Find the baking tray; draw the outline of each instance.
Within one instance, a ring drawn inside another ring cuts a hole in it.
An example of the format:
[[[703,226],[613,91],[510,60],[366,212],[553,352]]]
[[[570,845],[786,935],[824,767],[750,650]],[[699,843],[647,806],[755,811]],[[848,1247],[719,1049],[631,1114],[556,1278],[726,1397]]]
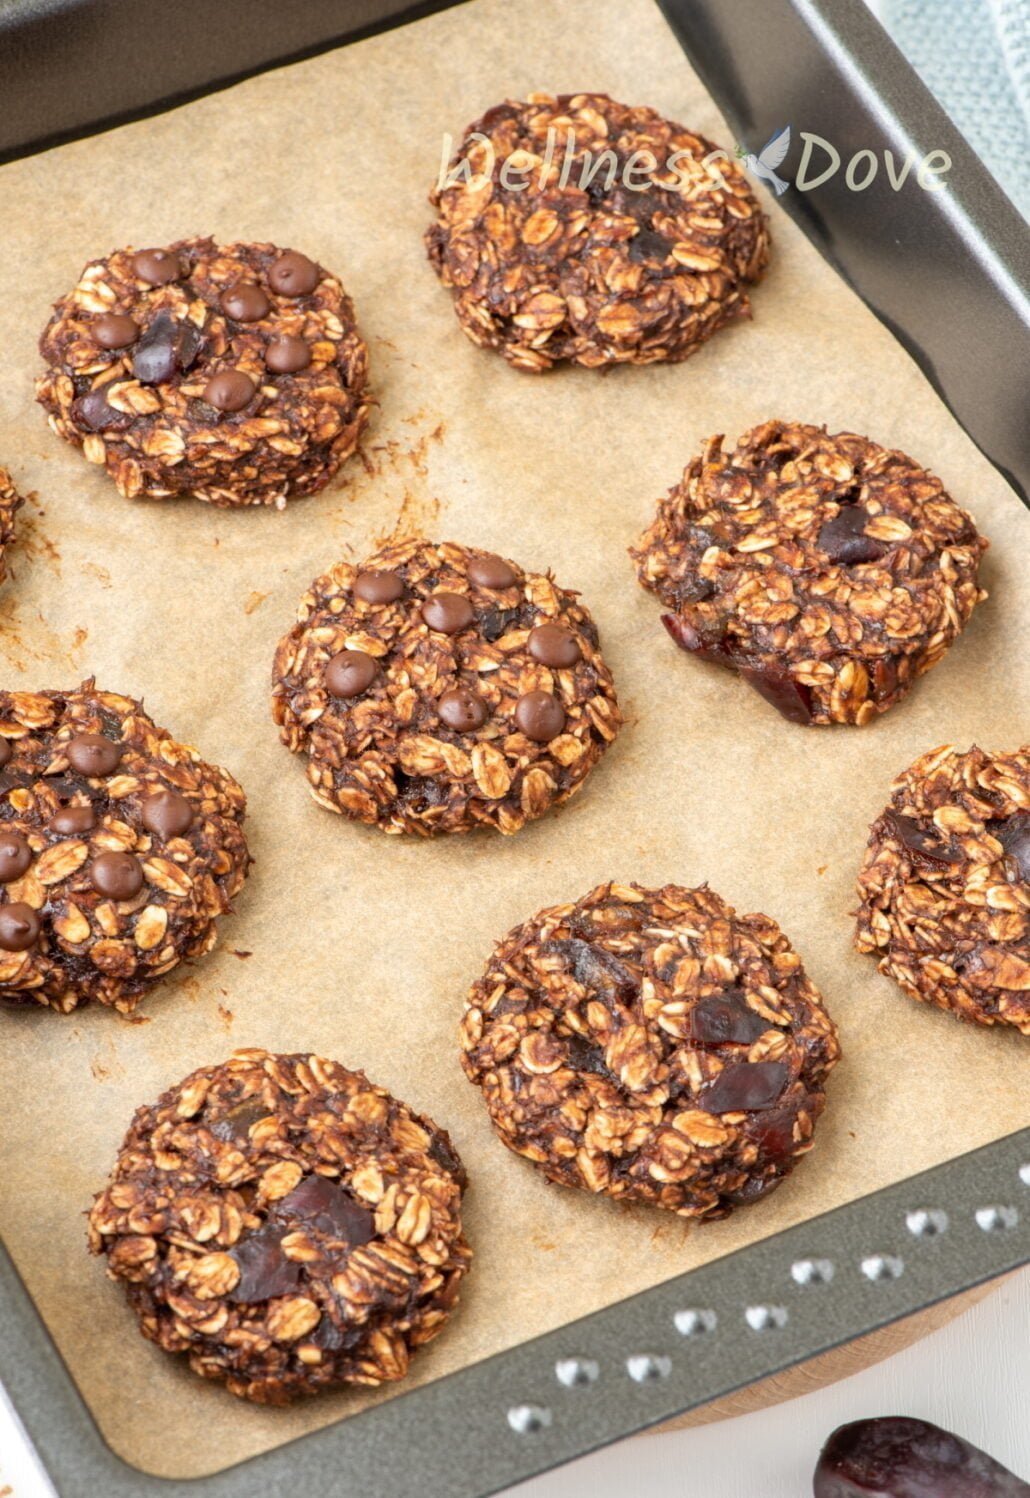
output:
[[[198,1483],[150,1479],[116,1459],[105,1446],[8,1260],[0,1261],[0,1309],[6,1334],[0,1347],[0,1374],[59,1492],[270,1494],[301,1482],[335,1493],[481,1495],[688,1409],[1030,1260],[1030,1130],[1024,1132],[778,1235],[521,1346],[347,1419],[343,1423]],[[934,108],[904,65],[857,12],[846,68],[833,50],[821,77],[855,78],[864,77],[862,39],[875,44],[879,80],[892,57],[900,97]],[[1024,302],[1006,325],[1005,362],[978,390],[979,405],[992,406],[1025,350],[1029,320]],[[816,8],[765,6],[760,20],[774,32],[780,18],[818,22]],[[965,279],[991,281],[995,250],[985,244],[986,265],[972,252],[963,267]],[[692,7],[689,21],[707,13],[709,27],[728,7]],[[757,148],[772,130],[757,138],[742,124],[740,134]],[[835,221],[829,208],[819,210],[831,229]],[[940,144],[946,122],[931,135]]]

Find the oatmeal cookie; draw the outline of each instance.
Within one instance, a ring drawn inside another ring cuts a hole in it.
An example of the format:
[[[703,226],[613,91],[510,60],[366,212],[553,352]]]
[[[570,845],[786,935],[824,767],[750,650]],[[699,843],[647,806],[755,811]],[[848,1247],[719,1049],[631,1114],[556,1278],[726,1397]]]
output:
[[[178,743],[130,698],[97,690],[91,680],[72,692],[0,692],[0,1000],[47,1006],[64,1014],[92,1000],[129,1014],[152,985],[181,961],[210,951],[217,941],[216,923],[244,882],[249,860],[243,832],[245,793],[227,772],[203,761],[194,749]]]
[[[391,543],[359,567],[342,562],[314,582],[300,603],[298,621],[278,646],[274,664],[273,716],[289,749],[307,754],[312,794],[322,806],[389,832],[431,835],[488,826],[509,834],[575,793],[615,736],[622,722],[610,673],[601,656],[596,626],[574,593],[559,588],[550,575],[533,574],[500,557],[458,545],[416,539]]]
[[[5,552],[15,538],[15,514],[24,503],[24,498],[17,490],[8,471],[0,465],[0,583],[6,576]]]
[[[858,886],[857,949],[876,956],[880,971],[893,978],[910,997],[936,1005],[977,1024],[1008,1024],[1030,1037],[1030,744],[1010,753],[990,753],[975,746],[964,753],[947,744],[922,755],[892,783],[890,804],[873,824]]]
[[[589,367],[683,361],[719,328],[750,312],[746,286],[760,278],[769,256],[769,227],[741,166],[703,137],[645,107],[628,107],[601,93],[552,96],[540,94],[498,105],[469,127],[450,164],[447,180],[429,194],[438,219],[425,233],[429,259],[444,285],[452,290],[459,323],[474,344],[497,349],[515,368],[537,372],[565,360]]]
[[[574,904],[547,908],[506,935],[470,992],[461,1028],[462,1063],[469,1080],[480,1087],[499,1139],[556,1183],[660,1206],[686,1217],[716,1219],[774,1189],[811,1147],[815,1121],[825,1107],[824,1081],[840,1055],[835,1028],[796,954],[775,922],[761,914],[739,915],[708,887],[650,889],[606,883]]]
[[[257,1403],[277,1404],[342,1383],[374,1385],[403,1378],[413,1352],[443,1330],[472,1257],[460,1225],[465,1174],[447,1133],[356,1072],[321,1057],[243,1050],[224,1063],[201,1068],[136,1113],[107,1186],[96,1198],[89,1215],[89,1248],[106,1257],[109,1276],[122,1281],[144,1336],[171,1353],[187,1353],[192,1370]]]
[[[935,477],[906,456],[852,433],[827,434],[825,428],[771,420],[742,436],[731,454],[722,450],[723,435],[711,437],[658,508],[656,519],[632,551],[640,581],[671,610],[662,620],[674,641],[690,653],[736,671],[789,721],[806,724],[865,724],[901,700],[918,677],[938,663],[986,594],[977,584],[979,560],[988,543]]]
[[[37,382],[37,396],[57,434],[81,448],[89,461],[106,466],[124,497],[164,499],[189,494],[218,506],[284,505],[289,497],[319,492],[354,449],[367,417],[367,349],[356,327],[353,304],[338,280],[303,254],[265,243],[218,245],[210,238],[189,238],[163,248],[118,251],[87,264],[74,291],[59,300],[39,345],[48,370]]]

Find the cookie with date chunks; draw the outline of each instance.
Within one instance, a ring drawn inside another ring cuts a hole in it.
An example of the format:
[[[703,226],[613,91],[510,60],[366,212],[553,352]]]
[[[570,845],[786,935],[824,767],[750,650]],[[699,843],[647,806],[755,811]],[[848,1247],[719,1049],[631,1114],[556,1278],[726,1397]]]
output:
[[[39,345],[48,369],[37,382],[37,397],[57,434],[82,449],[88,461],[105,467],[125,498],[169,499],[188,494],[218,506],[284,505],[290,497],[319,492],[355,448],[368,415],[366,346],[358,331],[352,302],[338,279],[301,252],[265,243],[220,244],[198,236],[160,248],[118,250],[87,264],[73,290],[57,302]]]
[[[709,887],[650,889],[607,882],[574,904],[546,908],[504,937],[467,1000],[460,1034],[463,1070],[480,1089],[500,1140],[555,1183],[663,1207],[685,1217],[713,1220],[774,1190],[812,1145],[815,1122],[824,1108],[826,1078],[840,1056],[835,1027],[792,946],[774,921],[761,914],[739,915]]]
[[[948,744],[922,755],[893,782],[889,804],[873,824],[858,884],[856,949],[875,956],[881,972],[895,980],[907,995],[983,1025],[1006,1024],[1030,1037],[1030,744],[1010,753],[985,751],[975,746],[964,753]]]
[[[121,1281],[144,1336],[170,1353],[185,1353],[194,1372],[260,1404],[279,1404],[344,1383],[376,1385],[404,1377],[413,1353],[443,1330],[472,1257],[460,1223],[465,1174],[447,1133],[356,1071],[317,1056],[242,1049],[223,1064],[203,1067],[135,1114],[108,1183],[95,1199],[89,1215],[89,1249],[106,1258],[109,1276]]]
[[[97,689],[91,679],[73,691],[0,692],[0,1000],[67,1013],[90,1001],[128,1013],[178,962],[210,952],[217,940],[217,925],[243,884],[250,860],[244,835],[245,795],[232,776],[156,725],[135,699]]]
[[[497,104],[466,130],[446,174],[429,195],[437,217],[424,236],[428,257],[442,284],[452,292],[457,319],[472,343],[496,350],[516,369],[539,373],[565,361],[590,368],[683,361],[721,328],[750,315],[748,288],[762,277],[769,257],[769,227],[742,166],[701,135],[645,106],[628,106],[600,93],[534,95]]]
[[[857,434],[774,420],[745,433],[732,451],[723,450],[723,436],[712,436],[659,506],[656,518],[632,552],[642,586],[657,594],[668,610],[662,620],[674,641],[687,652],[736,672],[789,721],[804,724],[866,724],[904,698],[917,678],[940,662],[986,594],[976,581],[981,556],[988,544],[936,478],[900,451],[888,450]]]
[[[389,832],[429,836],[488,827],[509,835],[576,793],[616,735],[622,721],[610,672],[602,657],[596,625],[576,594],[559,587],[550,574],[531,573],[505,558],[459,545],[414,539],[391,543],[359,566],[343,562],[313,582],[300,604],[296,623],[277,648],[273,671],[273,716],[289,749],[306,755],[311,794],[324,807]]]

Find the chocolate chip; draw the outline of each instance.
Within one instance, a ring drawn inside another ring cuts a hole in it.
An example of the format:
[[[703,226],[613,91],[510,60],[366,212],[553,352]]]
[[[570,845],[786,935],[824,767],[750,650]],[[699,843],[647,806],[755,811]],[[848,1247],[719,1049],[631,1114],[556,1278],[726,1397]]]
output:
[[[486,721],[489,715],[489,706],[480,695],[468,687],[457,687],[445,691],[438,700],[437,707],[440,718],[449,727],[459,732],[468,733],[480,728]]]
[[[515,585],[517,575],[513,568],[502,558],[493,554],[472,557],[468,565],[468,577],[470,582],[479,587],[489,590],[502,590]]]
[[[712,1113],[743,1112],[768,1108],[781,1096],[789,1078],[789,1068],[781,1062],[770,1061],[754,1063],[743,1062],[727,1064],[713,1082],[704,1089],[698,1098],[698,1106]]]
[[[433,1135],[427,1150],[428,1156],[446,1172],[455,1179],[461,1190],[464,1190],[468,1183],[468,1177],[462,1162],[449,1137],[445,1132],[441,1131]]]
[[[256,387],[251,378],[238,369],[225,369],[213,376],[204,387],[203,399],[216,409],[225,412],[235,412],[244,408],[254,398]]]
[[[1030,812],[1017,812],[1008,818],[987,823],[987,830],[1002,844],[1006,857],[1014,861],[1019,878],[1030,884]]]
[[[119,411],[108,403],[105,393],[106,386],[101,387],[75,399],[72,404],[71,415],[75,424],[94,432],[109,430],[125,430],[134,420],[130,414]]]
[[[6,765],[11,759],[13,752],[10,741],[4,737],[0,737],[0,767]]]
[[[214,1121],[205,1121],[210,1132],[217,1138],[225,1142],[232,1142],[248,1138],[250,1127],[261,1119],[269,1116],[270,1111],[261,1096],[243,1099]]]
[[[687,1039],[700,1047],[717,1046],[733,1043],[751,1043],[770,1028],[770,1024],[749,1007],[741,990],[732,988],[703,999],[687,1015]]]
[[[515,710],[515,720],[518,727],[527,737],[535,742],[549,742],[563,732],[566,721],[566,715],[560,702],[551,694],[537,689],[519,697]]]
[[[629,243],[627,252],[629,259],[636,263],[652,261],[664,261],[668,256],[675,242],[649,228],[641,228]]]
[[[93,829],[96,824],[96,816],[92,806],[77,804],[59,809],[50,819],[47,825],[50,831],[63,836],[77,836]]]
[[[326,666],[325,679],[326,688],[335,698],[354,698],[366,691],[378,674],[379,667],[375,659],[364,651],[344,649],[332,657]]]
[[[536,661],[548,667],[558,669],[571,667],[581,659],[581,649],[575,637],[566,627],[549,622],[537,626],[531,631],[528,640],[529,653]]]
[[[16,902],[0,906],[0,950],[11,952],[25,951],[37,942],[41,928],[40,918],[32,907],[22,902]]]
[[[403,580],[398,574],[388,571],[369,570],[360,572],[355,579],[353,590],[356,597],[367,603],[374,605],[385,605],[396,601],[403,595],[405,587]]]
[[[26,872],[32,861],[32,851],[26,839],[20,834],[12,830],[0,831],[0,884],[10,883],[18,879]]]
[[[435,631],[449,635],[455,634],[466,628],[473,620],[474,615],[471,603],[465,595],[446,591],[432,593],[421,605],[421,615],[426,624]]]
[[[89,876],[94,889],[104,896],[117,901],[129,900],[139,893],[144,881],[142,865],[134,855],[126,852],[106,851],[94,858],[89,867]]]
[[[789,722],[807,725],[813,722],[811,708],[811,690],[807,685],[798,681],[786,670],[763,664],[741,663],[738,668],[741,676],[761,697],[772,705]]]
[[[817,544],[828,556],[831,562],[846,565],[852,565],[873,562],[882,558],[889,549],[885,544],[864,534],[864,528],[873,518],[860,504],[847,504],[835,516],[822,524],[817,539]]]
[[[343,1240],[353,1247],[369,1242],[376,1234],[374,1215],[337,1182],[326,1177],[313,1174],[304,1177],[292,1191],[275,1206],[276,1217],[286,1221],[295,1220],[314,1228],[330,1237]]]
[[[102,735],[87,732],[74,735],[63,747],[71,767],[80,774],[92,778],[101,778],[112,774],[120,764],[124,751],[122,745]]]
[[[194,820],[194,811],[190,802],[178,792],[168,789],[162,789],[148,796],[141,806],[141,820],[147,830],[164,841],[180,836],[189,830]]]
[[[139,326],[132,317],[122,314],[109,313],[99,316],[91,326],[90,332],[95,344],[107,350],[116,350],[127,346],[135,341],[139,333]]]
[[[192,323],[178,322],[166,313],[160,313],[139,339],[133,358],[133,373],[141,383],[153,385],[168,383],[177,371],[185,371],[192,365],[201,346],[201,335]]]
[[[294,1291],[301,1282],[302,1265],[286,1257],[280,1245],[290,1229],[273,1224],[268,1224],[241,1240],[230,1251],[230,1255],[240,1268],[240,1279],[228,1298],[235,1303],[257,1303]]]
[[[932,823],[928,831],[918,820],[889,809],[885,816],[897,837],[906,849],[916,857],[932,865],[945,866],[960,862],[962,855],[952,849],[950,841]]]
[[[283,296],[294,297],[310,294],[317,287],[320,277],[319,267],[303,254],[292,250],[284,252],[274,263],[268,273],[268,281],[274,291]]]
[[[251,282],[239,282],[221,293],[219,301],[222,311],[229,317],[238,322],[249,322],[258,321],[265,317],[270,309],[269,299],[261,287]]]
[[[168,284],[179,279],[182,273],[182,268],[177,255],[167,249],[159,248],[152,248],[139,251],[133,257],[133,268],[136,276],[147,284],[155,287]]]
[[[266,346],[264,355],[266,367],[272,372],[278,374],[296,373],[308,367],[311,362],[311,351],[307,342],[299,336],[283,334],[272,337]]]

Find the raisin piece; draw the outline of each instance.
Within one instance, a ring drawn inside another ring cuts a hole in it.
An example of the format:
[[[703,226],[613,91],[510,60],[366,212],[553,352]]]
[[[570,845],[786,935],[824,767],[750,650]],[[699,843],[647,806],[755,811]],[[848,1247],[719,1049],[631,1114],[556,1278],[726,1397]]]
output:
[[[770,1108],[781,1095],[789,1078],[789,1068],[781,1062],[770,1061],[754,1063],[741,1062],[726,1065],[713,1082],[704,1089],[698,1099],[698,1106],[712,1113],[743,1112]]]
[[[813,1478],[813,1498],[1030,1498],[1030,1486],[971,1443],[924,1420],[906,1417],[883,1417],[856,1421],[835,1430],[821,1452]]]
[[[687,1018],[687,1038],[696,1045],[716,1047],[733,1043],[751,1043],[771,1026],[749,1007],[741,990],[732,988],[701,1000],[690,1012]]]

